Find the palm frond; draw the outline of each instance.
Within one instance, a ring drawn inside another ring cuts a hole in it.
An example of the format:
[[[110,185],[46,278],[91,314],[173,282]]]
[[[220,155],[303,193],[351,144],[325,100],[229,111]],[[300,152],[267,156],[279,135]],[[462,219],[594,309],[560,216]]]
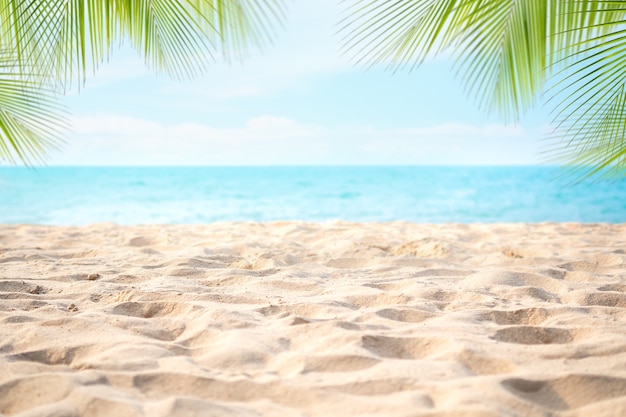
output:
[[[202,73],[217,53],[221,53],[229,60],[244,56],[250,46],[262,46],[271,40],[271,28],[283,20],[286,0],[0,0],[0,50],[10,52],[0,58],[0,159],[30,163],[43,156],[46,150],[58,144],[66,125],[53,90],[64,91],[75,81],[80,87],[90,67],[96,68],[105,59],[109,57],[114,44],[128,41],[138,51],[150,68],[177,78],[191,78]]]
[[[114,45],[128,40],[151,68],[177,78],[191,78],[204,72],[208,63],[213,61],[216,54],[221,53],[229,59],[245,56],[249,47],[265,45],[270,39],[271,28],[283,20],[286,0],[22,0],[0,0],[0,18],[3,24],[0,33],[0,45],[17,51],[19,63],[29,65],[34,64],[66,86],[70,82],[84,80],[89,67],[96,68],[100,62],[109,56]]]
[[[554,103],[554,122],[556,135],[551,136],[552,147],[548,152],[552,160],[571,165],[575,173],[582,177],[599,177],[604,178],[626,176],[626,71],[626,28],[626,7],[622,2],[610,1],[595,1],[594,19],[574,32],[579,40],[563,47],[564,58],[554,64],[558,69],[555,73],[549,91],[549,100]]]
[[[124,34],[128,36],[132,45],[137,49],[144,58],[148,66],[158,71],[162,71],[171,76],[185,78],[191,78],[203,72],[208,61],[212,60],[216,47],[200,25],[199,18],[190,5],[183,2],[166,0],[162,1],[150,0],[126,0],[119,2],[119,17],[123,25]]]
[[[508,119],[516,120],[523,109],[531,105],[542,88],[545,77],[546,55],[548,2],[505,0],[404,0],[388,1],[356,0],[350,8],[343,31],[345,35],[344,49],[359,62],[377,63],[388,62],[396,69],[409,66],[413,68],[429,56],[449,52],[457,58],[467,92],[478,99],[480,105],[491,110],[497,110]]]
[[[344,49],[357,62],[372,64],[386,62],[394,69],[417,66],[430,56],[446,52],[456,58],[458,71],[467,92],[478,100],[482,107],[498,112],[507,121],[517,121],[521,114],[549,87],[550,103],[555,106],[555,123],[559,146],[551,150],[559,161],[586,166],[585,175],[624,172],[624,123],[623,108],[626,59],[626,7],[623,1],[610,0],[375,0],[352,0],[341,31],[344,35]]]
[[[544,87],[546,59],[545,53],[547,38],[547,2],[503,1],[492,2],[482,1],[465,7],[473,6],[466,19],[469,29],[461,38],[457,47],[461,50],[459,71],[467,92],[478,99],[481,106],[491,111],[499,111],[507,121],[517,120],[522,112],[533,104]]]
[[[262,48],[271,43],[275,26],[282,24],[285,18],[286,6],[286,0],[189,0],[188,1],[202,17],[201,24],[206,25],[213,35],[221,44],[222,53],[228,61],[241,59],[246,56],[250,47]]]
[[[59,102],[56,92],[46,87],[39,79],[40,75],[33,71],[26,73],[16,65],[16,58],[13,52],[0,51],[0,159],[13,163],[19,161],[29,164],[43,161],[47,151],[57,148],[61,144],[68,129],[68,124],[64,107]]]

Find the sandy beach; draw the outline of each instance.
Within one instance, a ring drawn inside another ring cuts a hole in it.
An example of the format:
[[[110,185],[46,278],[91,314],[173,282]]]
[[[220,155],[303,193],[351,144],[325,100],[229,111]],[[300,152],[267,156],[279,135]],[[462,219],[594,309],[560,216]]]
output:
[[[501,224],[323,223],[278,222],[272,223],[218,223],[201,226],[124,226],[102,224],[80,227],[0,225],[0,416],[165,416],[510,416],[626,416],[626,225],[555,223],[533,224]]]

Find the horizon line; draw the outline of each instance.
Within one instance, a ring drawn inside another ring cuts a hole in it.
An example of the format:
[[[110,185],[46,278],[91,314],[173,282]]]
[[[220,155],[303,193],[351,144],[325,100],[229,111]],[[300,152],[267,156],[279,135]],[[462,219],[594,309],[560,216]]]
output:
[[[567,165],[547,164],[260,164],[256,165],[252,164],[219,164],[198,165],[194,164],[190,165],[145,165],[141,164],[133,165],[56,165],[28,165],[6,164],[0,163],[0,168],[46,169],[53,168],[513,168],[517,167],[522,168],[561,168],[566,169],[572,167]]]

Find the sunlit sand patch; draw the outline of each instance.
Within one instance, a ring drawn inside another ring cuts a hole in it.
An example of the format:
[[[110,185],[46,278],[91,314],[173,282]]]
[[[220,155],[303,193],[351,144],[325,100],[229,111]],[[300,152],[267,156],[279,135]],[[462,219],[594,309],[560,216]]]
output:
[[[277,223],[221,223],[199,226],[148,226],[124,227],[108,224],[79,227],[2,226],[0,234],[0,416],[78,415],[169,416],[204,415],[247,416],[386,416],[425,415],[438,417],[519,415],[612,416],[626,411],[626,260],[622,246],[626,230],[622,225],[532,224],[423,225],[406,223],[378,224],[281,222]]]

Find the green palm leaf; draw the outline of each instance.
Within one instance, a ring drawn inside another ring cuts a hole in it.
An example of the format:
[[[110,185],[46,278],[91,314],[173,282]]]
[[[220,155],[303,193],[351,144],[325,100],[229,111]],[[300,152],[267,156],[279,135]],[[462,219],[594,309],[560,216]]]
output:
[[[448,53],[455,57],[467,92],[478,99],[479,104],[489,110],[496,111],[507,120],[516,120],[548,87],[555,107],[556,136],[564,140],[551,152],[561,162],[594,167],[582,170],[587,174],[624,172],[624,135],[623,96],[624,79],[621,75],[626,59],[626,36],[622,28],[626,15],[623,2],[606,0],[597,1],[585,0],[354,0],[349,8],[343,29],[346,50],[358,62],[375,63],[386,62],[393,68],[414,67],[433,54]]]
[[[127,41],[138,51],[150,68],[177,78],[191,78],[203,73],[216,55],[221,53],[227,60],[242,59],[251,46],[262,47],[271,40],[270,29],[284,18],[285,0],[0,0],[0,50],[12,51],[13,62],[6,60],[6,68],[17,68],[0,86],[0,113],[7,117],[20,115],[17,119],[5,120],[0,129],[4,132],[0,140],[0,158],[29,162],[31,157],[38,157],[51,145],[63,124],[45,124],[44,121],[61,120],[55,112],[59,107],[52,104],[53,94],[49,87],[59,85],[62,93],[73,81],[82,84],[90,67],[96,68],[101,62],[109,57],[114,46]],[[38,68],[38,76],[33,76],[27,68]],[[45,137],[43,127],[50,127],[49,135]],[[16,92],[22,91],[21,99]]]
[[[626,72],[626,32],[623,28],[626,21],[626,8],[621,2],[609,1],[598,1],[597,5],[604,7],[597,12],[598,18],[582,29],[588,36],[580,37],[579,41],[564,48],[565,54],[560,71],[555,74],[550,91],[550,101],[554,103],[555,123],[556,131],[550,138],[554,143],[550,153],[553,160],[571,164],[574,172],[585,177],[595,176],[606,177],[626,177]]]
[[[397,69],[409,65],[413,68],[430,55],[449,52],[456,56],[467,92],[477,97],[481,106],[498,110],[507,118],[516,119],[522,110],[532,104],[538,92],[543,88],[547,34],[547,2],[532,2],[536,7],[528,7],[531,2],[511,0],[397,0],[392,2],[378,1],[357,1],[355,8],[347,18],[345,51],[355,51],[357,59],[374,63],[388,61]]]
[[[55,148],[62,142],[68,126],[64,109],[60,104],[54,91],[43,87],[39,75],[33,72],[24,72],[15,66],[16,58],[13,52],[0,52],[0,159],[14,163],[18,160],[28,164],[42,161],[42,157],[48,149]]]
[[[65,84],[72,80],[85,78],[89,63],[93,68],[110,55],[113,45],[128,40],[152,68],[178,78],[191,78],[204,72],[206,66],[220,52],[229,59],[244,57],[250,46],[264,46],[270,39],[270,28],[282,20],[285,8],[283,0],[48,0],[0,0],[0,16],[6,24],[0,34],[2,45],[17,51],[20,63],[35,64]]]

